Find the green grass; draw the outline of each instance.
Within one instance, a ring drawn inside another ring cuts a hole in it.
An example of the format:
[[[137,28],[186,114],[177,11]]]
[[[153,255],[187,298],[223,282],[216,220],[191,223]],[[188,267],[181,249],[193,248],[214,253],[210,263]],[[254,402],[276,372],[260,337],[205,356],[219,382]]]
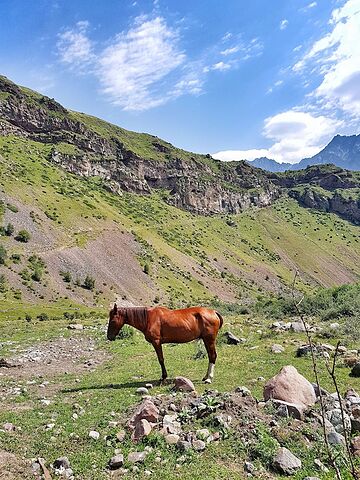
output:
[[[174,466],[181,454],[169,447],[155,434],[135,447],[128,439],[122,445],[114,443],[114,435],[117,430],[108,426],[109,421],[124,421],[131,406],[139,401],[135,393],[136,388],[159,377],[159,366],[154,351],[139,332],[132,337],[108,343],[99,329],[91,333],[97,340],[98,348],[106,350],[111,358],[91,373],[62,375],[49,379],[52,385],[61,385],[61,391],[51,397],[44,388],[40,394],[52,398],[51,406],[43,407],[26,382],[17,380],[16,384],[26,387],[27,391],[16,397],[16,408],[9,408],[15,399],[7,397],[0,412],[0,424],[11,421],[22,428],[13,434],[0,433],[0,447],[29,458],[43,456],[49,463],[59,456],[68,455],[77,479],[107,479],[106,466],[116,447],[120,448],[126,459],[128,451],[143,449],[147,443],[154,447],[154,451],[147,459],[138,476],[134,475],[130,478],[141,478],[145,468],[151,469],[155,478],[210,479],[245,478],[242,468],[244,460],[251,455],[255,464],[267,464],[277,443],[269,435],[264,424],[258,424],[258,440],[255,450],[247,448],[242,442],[239,435],[230,434],[229,438],[208,447],[204,453],[191,455],[183,466],[178,469]],[[220,391],[229,391],[240,385],[246,385],[258,399],[262,398],[263,383],[256,380],[260,375],[267,379],[276,374],[283,365],[292,364],[309,379],[313,380],[309,358],[295,358],[296,345],[306,340],[302,334],[274,334],[269,331],[266,319],[259,317],[255,319],[246,315],[225,317],[224,330],[230,327],[234,333],[246,337],[248,342],[240,346],[229,346],[219,340],[215,380],[212,387]],[[24,320],[13,319],[12,323],[14,334],[10,335],[8,322],[0,321],[0,334],[2,339],[10,339],[14,342],[10,347],[30,345],[44,339],[54,339],[60,335],[83,335],[66,330],[66,320],[52,320],[27,324]],[[183,345],[165,345],[164,350],[165,360],[170,376],[183,375],[193,379],[199,393],[205,392],[205,387],[200,380],[206,369],[207,359],[193,360],[197,346],[192,343]],[[315,457],[325,461],[321,437],[315,438],[315,448],[311,451],[304,445],[303,432],[309,434],[306,423],[294,430],[284,427],[279,443],[289,448],[302,459],[304,467],[294,478],[299,480],[310,474],[317,474],[313,461]],[[349,369],[340,367],[336,371],[342,392],[350,387],[360,390],[360,379],[349,378]],[[334,391],[321,360],[319,365],[323,388]],[[106,320],[98,318],[81,320],[83,324],[99,328]],[[285,352],[279,355],[270,354],[270,346],[274,343],[284,344]],[[80,404],[85,410],[85,414],[73,421],[74,404]],[[151,394],[170,393],[171,384],[163,387],[155,386]],[[87,436],[91,428],[100,431],[100,439],[96,442]],[[153,461],[158,450],[167,462],[161,466]],[[44,426],[48,423],[56,423],[54,430],[45,433]],[[10,353],[8,346],[0,348],[0,357]],[[348,347],[355,346],[349,338]],[[108,435],[110,446],[104,439]],[[10,386],[14,384],[10,381],[4,384]],[[330,474],[321,478],[332,478]],[[335,343],[336,339],[326,340]]]

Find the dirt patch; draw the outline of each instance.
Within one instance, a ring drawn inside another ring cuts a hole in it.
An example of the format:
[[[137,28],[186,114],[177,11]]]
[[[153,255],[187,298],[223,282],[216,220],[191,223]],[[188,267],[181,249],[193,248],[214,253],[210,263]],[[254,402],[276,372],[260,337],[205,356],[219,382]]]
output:
[[[32,388],[44,389],[44,394],[46,386],[46,394],[53,393],[61,388],[58,382],[51,382],[58,375],[82,373],[91,371],[105,361],[108,357],[108,353],[96,349],[96,343],[93,338],[84,336],[81,332],[75,333],[73,337],[67,338],[61,337],[47,342],[37,344],[27,348],[23,352],[12,358],[7,360],[13,366],[10,368],[4,367],[0,367],[0,374],[3,379],[10,380],[7,386],[0,386],[0,395],[11,396],[15,396],[21,394],[23,390],[21,383],[26,381],[26,389]]]
[[[0,480],[20,480],[35,479],[30,466],[27,462],[13,454],[10,453],[0,449]]]

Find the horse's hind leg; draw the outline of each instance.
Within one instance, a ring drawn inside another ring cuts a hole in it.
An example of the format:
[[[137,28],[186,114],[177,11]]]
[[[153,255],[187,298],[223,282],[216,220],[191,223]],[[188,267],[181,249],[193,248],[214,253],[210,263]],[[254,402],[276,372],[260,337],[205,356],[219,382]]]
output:
[[[207,338],[203,338],[204,343],[207,351],[209,362],[207,373],[205,377],[203,379],[204,382],[209,384],[212,382],[214,375],[215,364],[217,356],[215,345],[215,339],[212,337],[205,337]]]
[[[163,381],[168,377],[165,365],[164,360],[163,354],[162,347],[161,343],[154,343],[152,344],[156,352],[161,368],[162,372],[162,376],[161,381]]]

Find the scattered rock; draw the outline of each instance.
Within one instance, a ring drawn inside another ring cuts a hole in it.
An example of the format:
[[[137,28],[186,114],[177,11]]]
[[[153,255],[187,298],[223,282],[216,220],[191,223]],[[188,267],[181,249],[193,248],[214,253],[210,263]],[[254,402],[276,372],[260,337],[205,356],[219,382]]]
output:
[[[297,333],[301,333],[306,331],[305,327],[303,323],[304,322],[292,322],[291,325],[290,329],[294,332]],[[309,328],[310,328],[310,325],[307,324],[306,326]]]
[[[176,377],[175,380],[175,389],[179,391],[188,392],[196,391],[194,385],[191,380],[188,379],[184,377]]]
[[[123,466],[124,462],[124,456],[121,454],[119,454],[114,456],[110,459],[109,464],[110,469],[117,469]]]
[[[354,456],[359,457],[360,457],[360,436],[356,436],[358,437],[353,438],[351,442],[351,450]]]
[[[192,445],[195,450],[200,452],[201,451],[205,450],[206,446],[205,442],[203,440],[197,439],[192,442]]]
[[[325,416],[330,422],[334,427],[334,430],[338,433],[344,433],[344,428],[343,424],[341,411],[340,408],[336,408],[325,412]],[[351,421],[349,416],[345,411],[344,413],[344,421],[346,430],[350,432],[351,430]]]
[[[147,399],[139,405],[139,406],[133,415],[130,419],[128,423],[129,428],[134,429],[136,424],[142,419],[146,419],[150,423],[157,423],[159,416],[159,410],[151,400]]]
[[[360,377],[360,362],[357,362],[353,367],[351,371],[351,376],[356,377]]]
[[[327,437],[329,444],[338,445],[345,445],[345,440],[344,436],[334,431],[327,433]]]
[[[100,436],[100,433],[96,431],[90,431],[89,433],[89,437],[95,440],[98,440]]]
[[[147,389],[152,389],[153,388],[153,384],[151,383],[146,383],[145,386]]]
[[[333,331],[335,331],[339,329],[340,328],[340,324],[336,322],[333,323],[332,322],[329,326],[329,329]]]
[[[57,458],[54,462],[53,465],[54,468],[59,469],[64,468],[62,469],[67,469],[71,468],[69,459],[65,456]]]
[[[201,429],[196,431],[196,434],[197,438],[204,440],[205,440],[212,435],[211,434],[209,430],[205,428],[206,429]]]
[[[272,399],[284,401],[284,402],[297,405],[299,410],[302,411],[315,404],[316,398],[312,384],[304,377],[298,373],[295,367],[290,365],[282,368],[279,374],[270,379],[266,384],[264,388],[264,397],[265,401]]]
[[[123,430],[120,431],[116,433],[116,438],[118,442],[123,442],[126,436],[126,432]]]
[[[235,392],[241,394],[242,398],[243,397],[251,396],[251,392],[247,387],[243,386],[238,386],[240,387],[236,387]]]
[[[145,451],[141,451],[143,452],[133,452],[129,453],[127,460],[131,463],[143,463],[147,455],[147,452]]]
[[[163,423],[162,421],[164,431],[167,433],[173,434],[177,434],[181,432],[181,426],[180,422],[177,421],[177,415],[165,415],[163,418]]]
[[[180,438],[180,436],[176,434],[168,434],[164,437],[166,442],[166,443],[170,445],[174,445],[177,444]]]
[[[135,428],[132,435],[132,440],[136,442],[140,440],[144,437],[149,435],[152,429],[152,427],[149,422],[145,419],[141,419],[135,426]]]
[[[177,448],[181,451],[187,451],[187,450],[191,449],[191,443],[187,441],[183,440],[179,440],[177,444]]]
[[[137,394],[142,396],[143,395],[148,395],[149,393],[148,389],[144,387],[139,387],[136,391]]]
[[[254,464],[248,461],[245,461],[244,464],[244,470],[248,473],[252,474],[256,470]]]
[[[16,426],[12,423],[8,422],[8,423],[3,424],[3,430],[7,432],[12,432],[16,430]]]
[[[85,327],[81,324],[69,324],[67,328],[70,330],[83,330],[84,328]]]
[[[284,347],[278,344],[273,344],[271,347],[271,352],[276,354],[283,353],[284,351]]]
[[[273,463],[274,468],[286,475],[293,475],[297,470],[301,468],[302,464],[301,460],[294,455],[286,447],[280,447],[275,457]]]
[[[302,420],[304,416],[304,409],[298,404],[297,404],[286,402],[279,400],[272,400],[273,403],[276,408],[277,406],[277,415],[284,417],[292,417],[299,420]]]
[[[227,344],[232,345],[237,345],[241,343],[241,340],[232,333],[233,332],[228,331],[224,333],[224,335],[227,341]]]

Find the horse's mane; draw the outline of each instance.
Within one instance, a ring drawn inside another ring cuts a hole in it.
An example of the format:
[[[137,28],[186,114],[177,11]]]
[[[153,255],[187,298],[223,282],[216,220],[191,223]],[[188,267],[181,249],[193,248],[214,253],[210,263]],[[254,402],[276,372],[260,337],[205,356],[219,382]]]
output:
[[[123,314],[125,317],[125,321],[126,323],[135,324],[142,329],[145,329],[147,325],[148,311],[149,310],[145,307],[127,307],[121,309]]]

